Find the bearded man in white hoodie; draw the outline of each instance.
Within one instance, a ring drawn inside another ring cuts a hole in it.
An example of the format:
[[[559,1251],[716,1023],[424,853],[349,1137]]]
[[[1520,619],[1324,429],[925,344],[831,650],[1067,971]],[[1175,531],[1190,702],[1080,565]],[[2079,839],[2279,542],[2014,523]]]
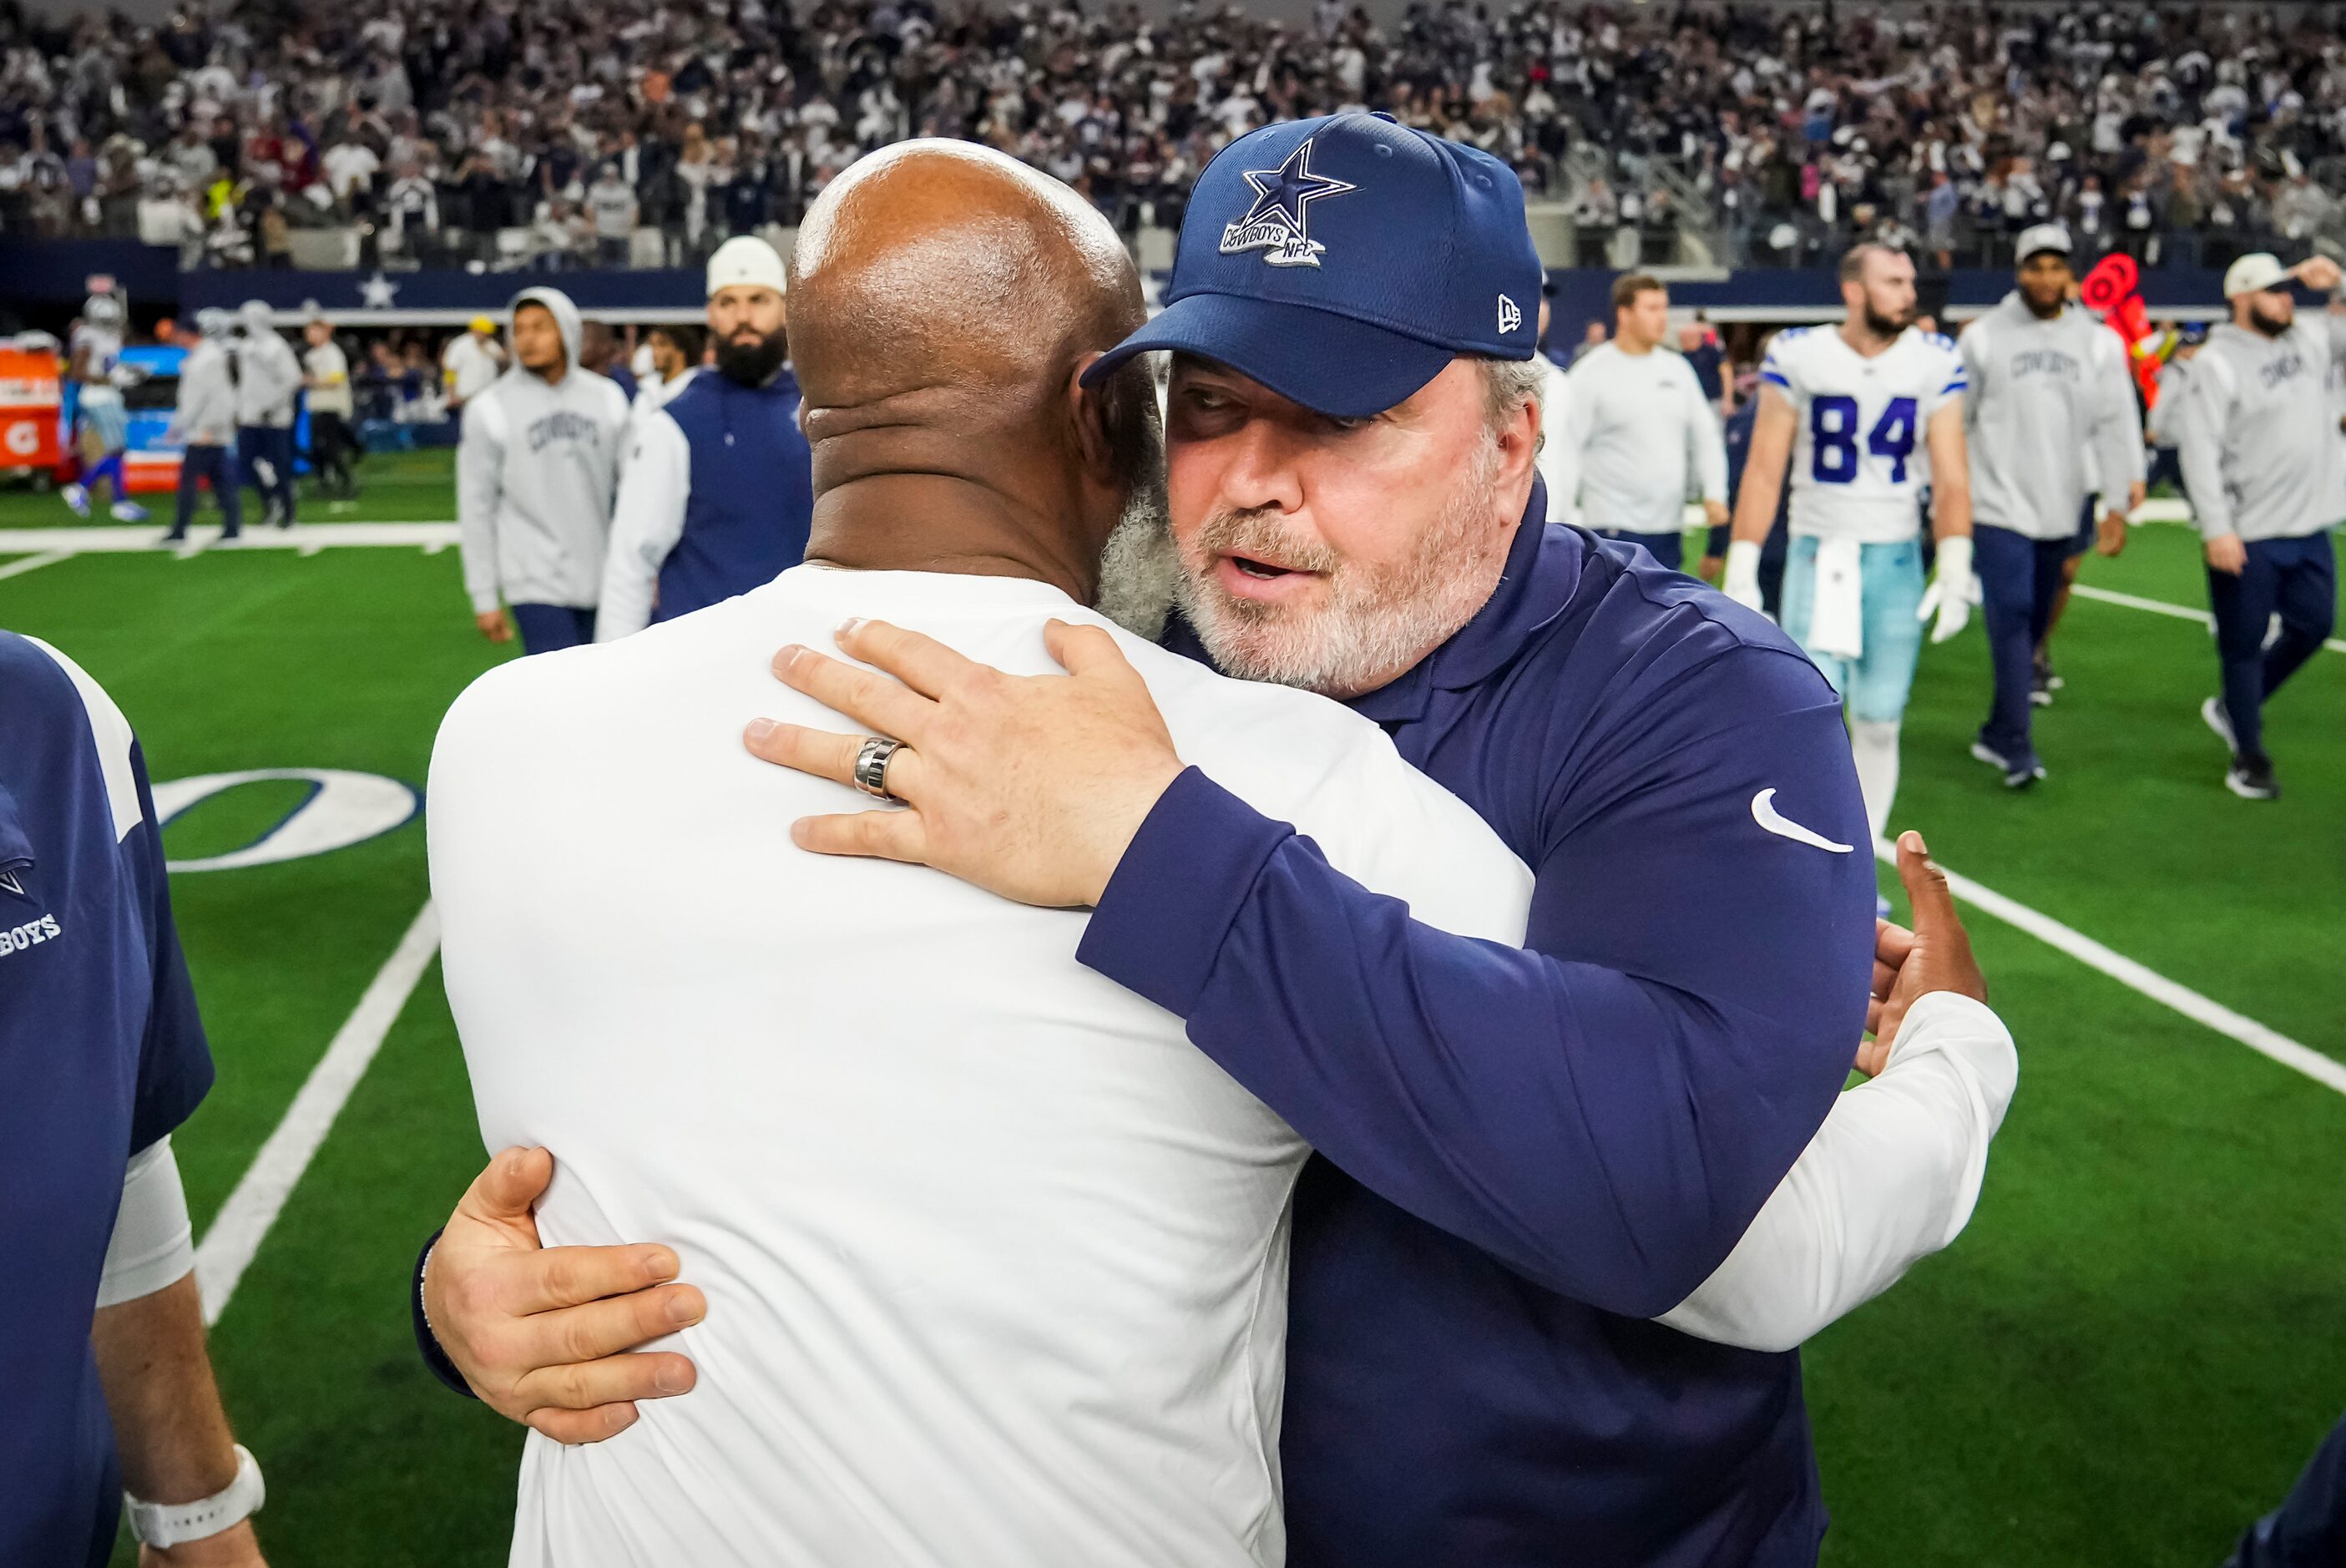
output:
[[[526,654],[590,643],[628,412],[627,402],[615,382],[578,363],[582,321],[573,302],[556,289],[532,288],[515,297],[510,325],[515,362],[494,384],[467,402],[457,463],[458,508],[464,584],[479,630],[493,642],[509,642],[518,631]]]

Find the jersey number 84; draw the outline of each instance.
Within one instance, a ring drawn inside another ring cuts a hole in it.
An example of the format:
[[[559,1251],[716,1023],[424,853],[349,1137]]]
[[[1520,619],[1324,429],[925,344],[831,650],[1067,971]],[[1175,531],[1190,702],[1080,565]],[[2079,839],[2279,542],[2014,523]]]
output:
[[[1848,484],[1856,479],[1860,471],[1861,411],[1857,399],[1844,395],[1818,395],[1811,400],[1810,412],[1811,457],[1810,476],[1819,484]],[[1904,484],[1908,476],[1908,461],[1915,448],[1919,427],[1917,402],[1912,397],[1892,398],[1882,416],[1862,437],[1864,451],[1891,463],[1890,479],[1893,484]]]

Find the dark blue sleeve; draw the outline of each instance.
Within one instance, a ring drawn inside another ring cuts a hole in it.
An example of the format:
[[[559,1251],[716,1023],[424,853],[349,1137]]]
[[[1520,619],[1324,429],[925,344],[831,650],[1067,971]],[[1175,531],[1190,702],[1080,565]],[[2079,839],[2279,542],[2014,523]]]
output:
[[[138,901],[151,962],[152,993],[142,1040],[132,1122],[132,1153],[147,1148],[184,1123],[199,1105],[213,1083],[214,1068],[172,914],[164,850],[142,749],[134,740],[130,755],[142,819],[120,844]]]
[[[1862,1029],[1872,954],[1872,858],[1838,701],[1811,667],[1791,651],[1743,647],[1659,690],[1633,681],[1549,789],[1526,951],[1457,937],[1411,921],[1405,906],[1337,874],[1311,843],[1190,771],[1162,798],[1117,870],[1078,952],[1085,963],[1187,1018],[1191,1040],[1348,1174],[1412,1214],[1487,1250],[1535,1282],[1615,1313],[1648,1318],[1677,1305],[1718,1267],[1815,1133],[1843,1082]],[[1753,799],[1770,789],[1773,810],[1849,848],[1834,853],[1763,829]]]
[[[427,1369],[444,1386],[467,1398],[478,1399],[437,1339],[423,1307],[423,1288],[430,1255],[444,1231],[435,1231],[420,1250],[411,1280],[409,1300],[413,1329],[418,1351]]]

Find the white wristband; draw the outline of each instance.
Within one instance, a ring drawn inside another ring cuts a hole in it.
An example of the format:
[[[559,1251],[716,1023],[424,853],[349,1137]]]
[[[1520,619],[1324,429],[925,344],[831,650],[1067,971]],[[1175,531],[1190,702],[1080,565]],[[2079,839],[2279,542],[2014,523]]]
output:
[[[1756,601],[1760,596],[1759,573],[1762,555],[1762,545],[1760,542],[1746,540],[1731,540],[1728,548],[1722,577],[1722,592],[1741,602]]]
[[[209,1497],[182,1504],[148,1503],[125,1492],[126,1513],[133,1537],[143,1544],[163,1549],[217,1535],[259,1512],[265,1499],[265,1485],[256,1460],[240,1443],[234,1448],[239,1461],[236,1475],[228,1487]]]
[[[1941,582],[1969,599],[1974,596],[1972,592],[1974,553],[1974,542],[1968,535],[1953,536],[1937,541],[1937,573]]]

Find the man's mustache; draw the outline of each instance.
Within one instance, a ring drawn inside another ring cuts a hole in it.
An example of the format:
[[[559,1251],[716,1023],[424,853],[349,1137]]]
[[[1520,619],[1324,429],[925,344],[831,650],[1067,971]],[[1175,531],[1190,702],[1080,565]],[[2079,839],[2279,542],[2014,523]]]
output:
[[[1238,511],[1219,511],[1209,518],[1198,533],[1197,550],[1206,557],[1228,555],[1257,560],[1297,572],[1331,575],[1341,565],[1341,556],[1323,544],[1300,538],[1279,522],[1277,508],[1264,507]]]

